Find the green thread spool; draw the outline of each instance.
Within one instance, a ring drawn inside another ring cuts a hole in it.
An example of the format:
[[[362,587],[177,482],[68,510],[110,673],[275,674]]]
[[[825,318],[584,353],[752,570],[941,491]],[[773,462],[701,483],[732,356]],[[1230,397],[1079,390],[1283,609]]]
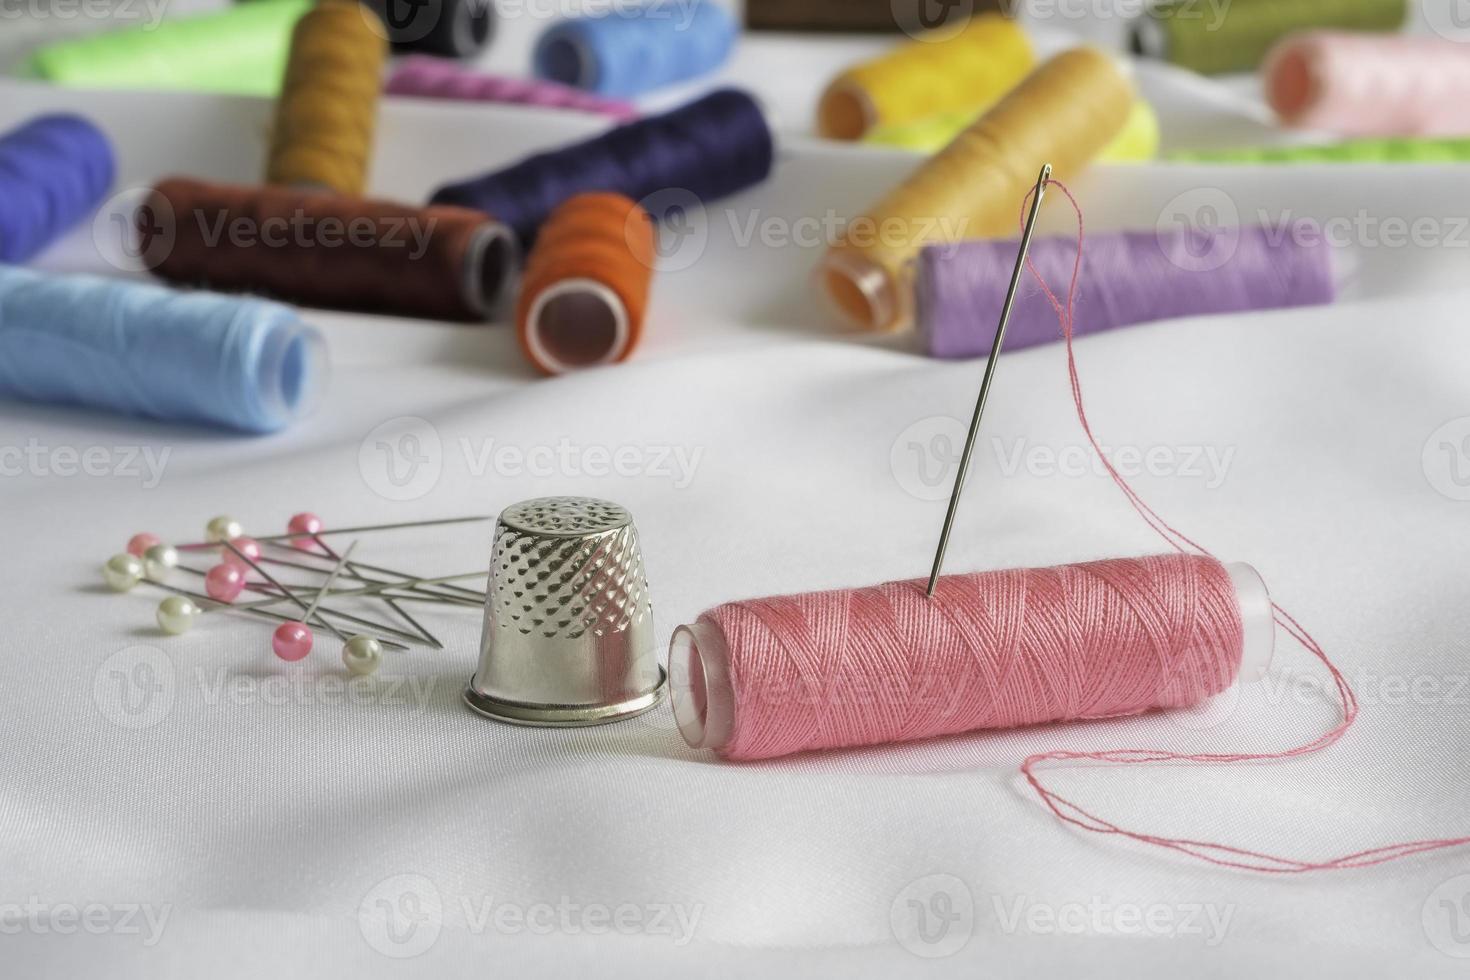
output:
[[[267,96],[279,93],[289,51],[291,32],[296,22],[312,5],[310,0],[254,0],[217,13],[164,20],[155,26],[138,26],[48,45],[33,53],[27,73],[62,85],[78,87],[179,90]]]
[[[1406,18],[1408,0],[1238,0],[1219,6],[1192,0],[1162,0],[1136,21],[1131,35],[1134,53],[1164,60],[1206,75],[1257,69],[1274,43],[1294,31],[1324,28],[1381,32],[1401,30]]]
[[[1470,138],[1393,138],[1358,140],[1322,145],[1242,148],[1210,151],[1176,151],[1167,158],[1172,162],[1188,163],[1271,164],[1334,163],[1457,163],[1470,161]]]

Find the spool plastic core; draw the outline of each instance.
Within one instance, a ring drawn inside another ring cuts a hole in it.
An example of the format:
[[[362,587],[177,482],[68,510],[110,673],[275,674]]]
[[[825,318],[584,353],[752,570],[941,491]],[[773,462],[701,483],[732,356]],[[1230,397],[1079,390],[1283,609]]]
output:
[[[839,83],[829,88],[822,97],[818,109],[818,119],[819,131],[824,137],[850,141],[860,140],[877,122],[877,113],[868,94],[859,86],[849,83]]]
[[[626,354],[630,339],[629,316],[619,296],[603,283],[583,278],[572,278],[555,283],[537,295],[527,315],[525,339],[536,361],[555,374],[617,362]]]
[[[497,222],[490,222],[477,229],[466,252],[463,293],[466,305],[488,320],[503,298],[508,286],[514,279],[520,263],[520,248],[509,227]]]
[[[330,376],[329,360],[325,339],[319,331],[303,322],[298,321],[294,324],[269,331],[260,353],[255,374],[255,392],[263,416],[276,428],[311,414],[319,404]]]
[[[900,316],[895,287],[888,273],[880,266],[864,258],[841,252],[832,252],[827,255],[819,269],[824,294],[829,298],[834,309],[849,323],[866,330],[876,330],[890,327]]]

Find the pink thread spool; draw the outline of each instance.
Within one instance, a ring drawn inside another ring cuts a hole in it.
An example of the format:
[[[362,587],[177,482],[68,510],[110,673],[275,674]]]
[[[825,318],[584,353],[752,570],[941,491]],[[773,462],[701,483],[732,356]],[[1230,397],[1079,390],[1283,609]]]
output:
[[[638,110],[631,104],[606,98],[554,82],[496,76],[470,71],[454,62],[423,56],[405,58],[390,77],[385,88],[386,94],[438,99],[513,104],[574,111],[605,116],[618,121],[627,121],[638,117]]]
[[[943,577],[932,600],[921,581],[725,604],[674,632],[669,659],[675,719],[687,743],[734,760],[766,759],[808,750],[869,745],[1032,724],[1111,717],[1199,704],[1238,680],[1258,680],[1269,668],[1274,642],[1273,608],[1261,577],[1249,565],[1224,565],[1210,558],[1180,554],[1037,569],[1013,570]]]
[[[1470,134],[1470,50],[1462,43],[1443,38],[1321,31],[1290,36],[1273,48],[1262,67],[1262,78],[1268,101],[1284,124],[1350,136],[1433,136]]]

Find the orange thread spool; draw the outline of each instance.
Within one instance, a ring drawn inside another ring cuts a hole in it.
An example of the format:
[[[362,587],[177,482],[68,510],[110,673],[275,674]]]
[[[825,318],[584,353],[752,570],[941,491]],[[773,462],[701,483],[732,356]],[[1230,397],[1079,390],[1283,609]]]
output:
[[[542,229],[527,261],[516,316],[518,337],[525,355],[543,372],[550,375],[627,360],[641,338],[656,256],[652,220],[639,204],[619,194],[589,193],[573,196],[555,210]]]
[[[295,27],[282,92],[277,103],[266,178],[270,184],[325,188],[349,195],[361,195],[366,188],[383,69],[388,53],[385,29],[371,10],[352,0],[329,0],[302,16]]]

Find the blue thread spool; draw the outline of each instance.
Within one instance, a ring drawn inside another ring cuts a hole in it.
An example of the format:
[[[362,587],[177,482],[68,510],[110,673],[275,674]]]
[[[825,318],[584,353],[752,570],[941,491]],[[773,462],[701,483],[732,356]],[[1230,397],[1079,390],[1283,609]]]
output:
[[[115,175],[115,160],[108,139],[94,124],[78,115],[57,114],[37,117],[0,137],[0,262],[23,264],[92,212],[111,189]]]
[[[72,404],[158,419],[210,424],[260,434],[282,429],[314,408],[327,377],[327,358],[322,335],[302,321],[292,308],[264,300],[235,298],[207,292],[180,292],[153,285],[83,276],[55,276],[0,265],[0,397],[47,403]]]
[[[739,30],[731,14],[712,0],[698,0],[692,5],[656,0],[630,11],[616,9],[593,16],[562,21],[548,29],[539,40],[532,59],[536,76],[612,97],[627,98],[710,73],[723,64],[733,49]]]

